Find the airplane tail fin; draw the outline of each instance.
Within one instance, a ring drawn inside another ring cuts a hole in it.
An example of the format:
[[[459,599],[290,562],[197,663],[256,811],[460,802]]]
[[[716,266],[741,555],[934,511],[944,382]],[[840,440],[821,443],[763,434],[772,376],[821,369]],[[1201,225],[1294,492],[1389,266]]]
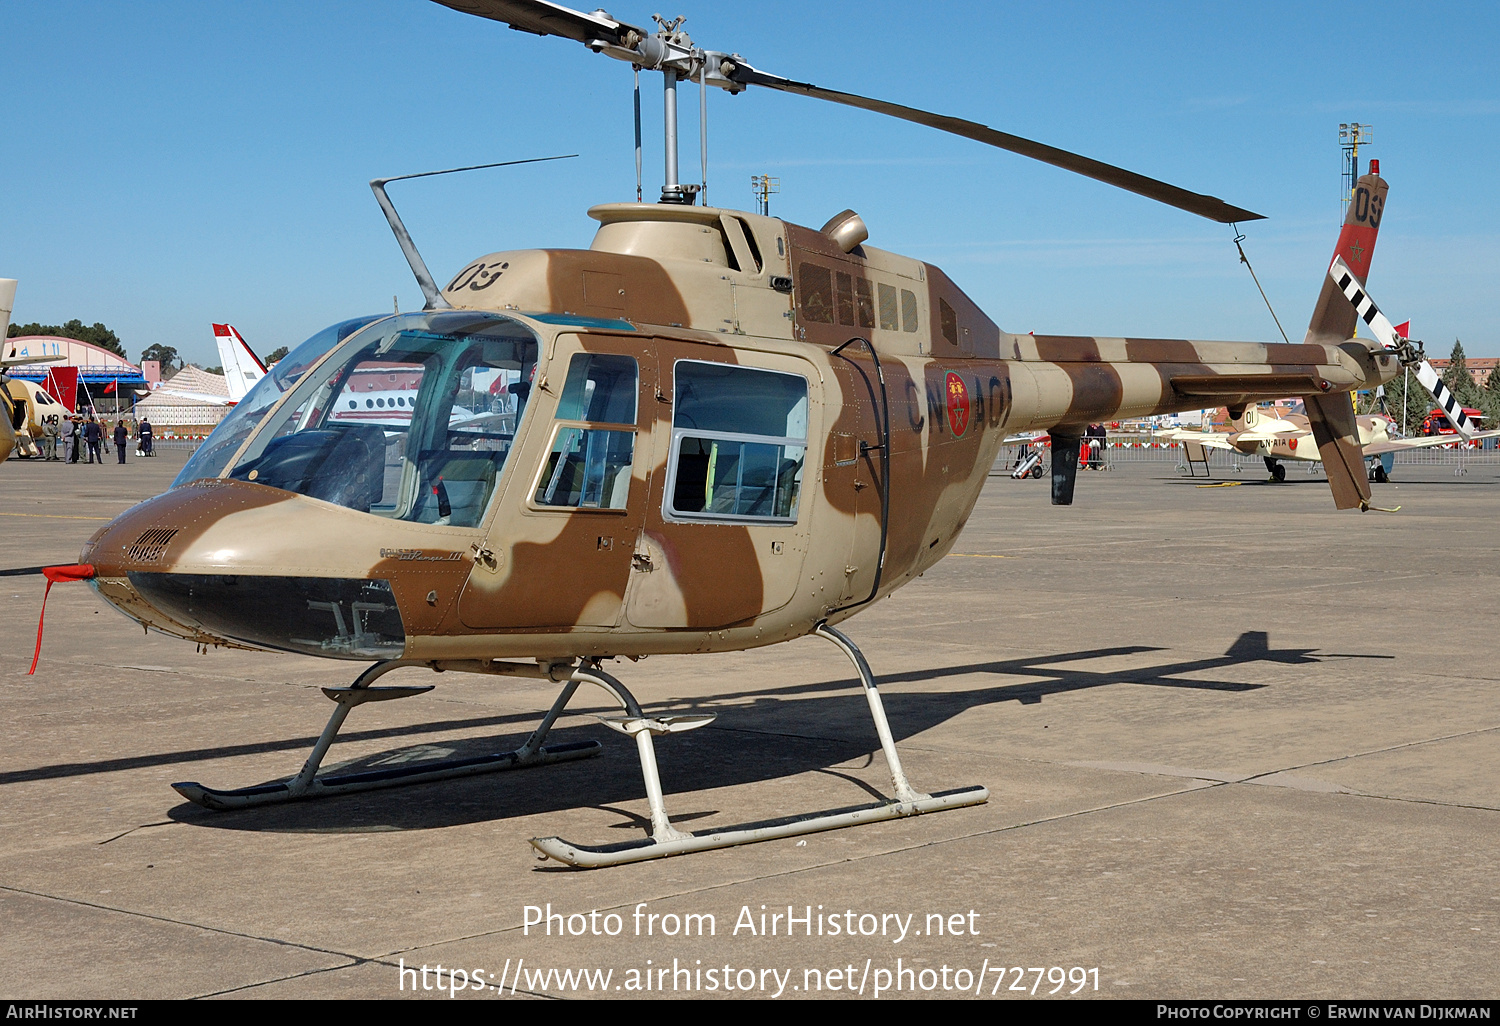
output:
[[[232,404],[239,402],[266,373],[266,367],[233,326],[225,324],[214,324],[213,328]]]
[[[1371,496],[1351,395],[1334,394],[1303,396],[1306,411],[1337,509],[1368,509]],[[1333,257],[1342,260],[1362,281],[1367,279],[1389,186],[1378,174],[1378,162],[1372,161],[1369,174],[1359,177]],[[1356,335],[1359,314],[1336,282],[1326,274],[1305,339],[1305,343],[1340,344]]]

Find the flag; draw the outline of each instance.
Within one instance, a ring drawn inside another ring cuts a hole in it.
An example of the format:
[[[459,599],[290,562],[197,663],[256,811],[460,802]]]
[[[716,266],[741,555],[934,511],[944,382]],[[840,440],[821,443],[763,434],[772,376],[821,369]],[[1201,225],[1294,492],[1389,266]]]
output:
[[[47,377],[43,388],[57,400],[71,413],[77,412],[78,368],[74,366],[49,366],[47,372]]]

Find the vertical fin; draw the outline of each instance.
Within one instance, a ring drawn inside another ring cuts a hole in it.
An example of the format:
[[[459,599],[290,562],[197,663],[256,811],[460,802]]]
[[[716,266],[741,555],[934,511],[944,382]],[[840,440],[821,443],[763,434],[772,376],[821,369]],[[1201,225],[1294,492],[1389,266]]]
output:
[[[1368,508],[1371,495],[1350,394],[1303,396],[1304,405],[1337,509]],[[1362,281],[1367,279],[1388,192],[1388,183],[1374,172],[1359,177],[1334,254]],[[1320,293],[1304,342],[1312,344],[1340,344],[1355,336],[1360,315],[1331,276],[1324,274]]]
[[[1079,434],[1062,433],[1056,428],[1049,433],[1052,456],[1052,487],[1051,502],[1055,505],[1072,505],[1082,440]]]
[[[17,280],[0,278],[0,343],[6,338],[14,304]]]
[[[1389,184],[1376,174],[1367,174],[1359,178],[1333,257],[1342,259],[1353,274],[1362,282],[1367,281],[1371,260],[1384,210]],[[1358,316],[1335,283],[1325,276],[1305,340],[1309,343],[1339,344],[1354,336],[1357,328]]]
[[[231,404],[239,402],[265,374],[265,366],[233,326],[225,324],[213,324],[215,339],[221,358],[221,363],[228,387]]]
[[[1348,393],[1304,396],[1304,403],[1312,432],[1317,443],[1327,479],[1338,509],[1367,508],[1371,495],[1351,397]]]

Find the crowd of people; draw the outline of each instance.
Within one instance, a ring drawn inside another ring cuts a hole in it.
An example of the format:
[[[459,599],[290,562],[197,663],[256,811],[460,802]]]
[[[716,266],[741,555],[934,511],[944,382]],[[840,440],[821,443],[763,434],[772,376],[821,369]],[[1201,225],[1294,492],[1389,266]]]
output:
[[[131,439],[135,440],[135,455],[139,457],[154,456],[154,433],[148,417],[142,417],[138,422],[132,415],[114,418],[98,417],[90,410],[82,410],[78,413],[66,416],[50,414],[42,419],[42,437],[38,440],[42,460],[56,462],[102,464],[107,456],[113,453],[119,464],[124,464]]]

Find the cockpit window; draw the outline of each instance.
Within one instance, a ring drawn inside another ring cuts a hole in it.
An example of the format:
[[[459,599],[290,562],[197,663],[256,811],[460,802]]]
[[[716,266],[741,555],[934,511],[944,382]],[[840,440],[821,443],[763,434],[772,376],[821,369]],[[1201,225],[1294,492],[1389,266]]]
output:
[[[537,339],[523,324],[497,315],[455,311],[395,316],[373,324],[348,340],[342,350],[303,378],[273,416],[266,419],[229,472],[229,477],[292,491],[363,512],[409,521],[455,526],[478,525],[510,453],[527,402],[536,365]]]
[[[221,423],[190,459],[173,482],[173,488],[200,479],[217,477],[276,402],[299,381],[304,373],[338,343],[380,317],[368,316],[342,322],[319,332],[278,361]]]
[[[540,506],[624,510],[627,505],[633,457],[638,391],[638,366],[634,357],[612,354],[580,353],[573,355],[557,410],[552,447],[536,487],[532,502]]]

